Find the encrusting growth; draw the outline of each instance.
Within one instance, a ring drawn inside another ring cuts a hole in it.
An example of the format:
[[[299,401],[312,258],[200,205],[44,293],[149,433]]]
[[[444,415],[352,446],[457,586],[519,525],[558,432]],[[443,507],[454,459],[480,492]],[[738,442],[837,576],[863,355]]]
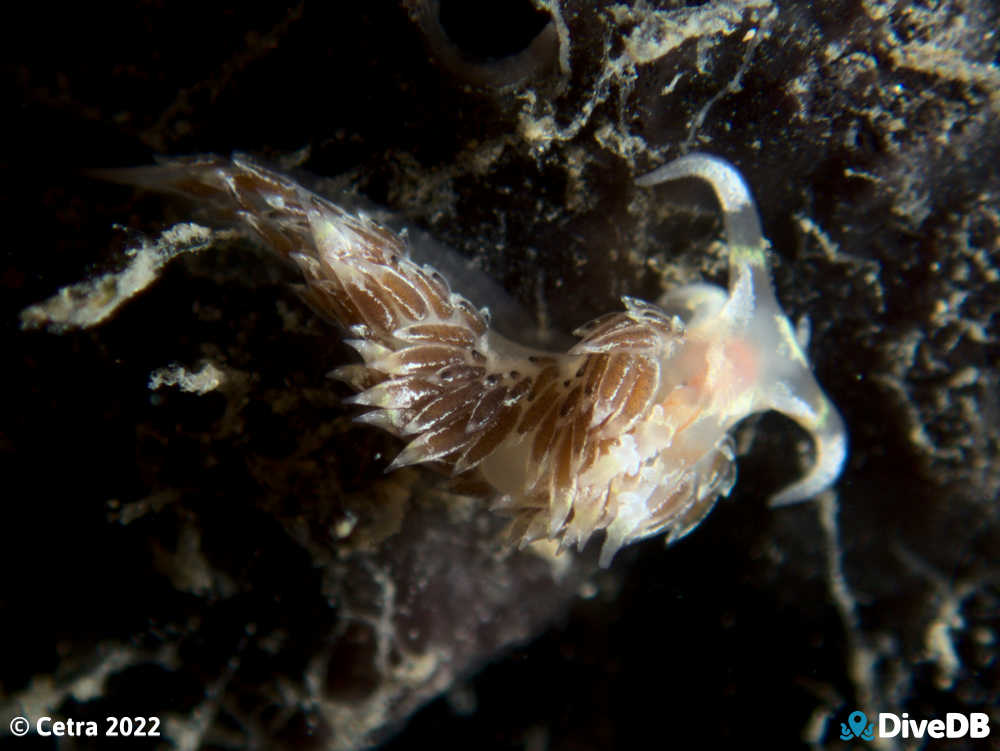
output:
[[[392,432],[407,443],[389,469],[429,462],[455,474],[476,473],[499,492],[498,507],[512,518],[508,535],[520,545],[545,537],[582,548],[595,532],[606,530],[600,563],[606,567],[621,546],[665,530],[672,542],[692,530],[735,481],[734,450],[728,431],[747,415],[773,409],[788,415],[812,434],[816,448],[816,463],[804,477],[775,496],[773,503],[788,503],[813,496],[836,481],[846,454],[846,437],[840,417],[817,384],[773,292],[757,213],[745,182],[732,165],[709,155],[689,154],[640,179],[642,186],[690,176],[706,180],[715,190],[723,210],[730,253],[729,291],[706,283],[687,286],[666,295],[659,306],[625,297],[623,311],[606,315],[574,332],[581,340],[564,354],[526,348],[490,330],[488,311],[475,309],[432,268],[410,261],[405,240],[360,214],[353,214],[246,157],[186,159],[114,174],[113,179],[190,196],[247,228],[267,247],[298,265],[305,278],[302,294],[317,311],[343,326],[364,363],[341,367],[334,373],[358,391],[352,402],[370,409],[357,419]]]

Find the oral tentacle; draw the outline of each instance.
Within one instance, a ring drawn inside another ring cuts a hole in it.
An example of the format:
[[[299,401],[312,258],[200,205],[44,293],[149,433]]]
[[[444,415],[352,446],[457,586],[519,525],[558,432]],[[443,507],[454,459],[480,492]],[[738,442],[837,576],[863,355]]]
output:
[[[755,299],[767,305],[775,297],[767,260],[768,243],[763,234],[758,212],[749,187],[743,177],[733,164],[717,156],[695,152],[676,159],[637,179],[637,185],[649,187],[668,181],[690,178],[703,180],[711,187],[720,205],[729,253],[729,282],[731,291],[742,273],[749,273]]]
[[[772,507],[788,505],[807,500],[831,487],[841,474],[847,456],[848,442],[846,428],[841,416],[810,373],[806,371],[803,378],[783,393],[772,394],[769,407],[791,418],[810,434],[814,447],[815,456],[812,466],[804,476],[775,494],[768,501]]]

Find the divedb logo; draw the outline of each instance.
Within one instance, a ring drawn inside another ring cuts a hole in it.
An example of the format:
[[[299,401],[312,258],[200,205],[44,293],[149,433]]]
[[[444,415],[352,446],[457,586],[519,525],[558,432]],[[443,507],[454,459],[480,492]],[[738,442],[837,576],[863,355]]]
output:
[[[857,739],[869,741],[877,736],[881,738],[966,738],[978,739],[990,736],[989,717],[986,713],[947,713],[944,719],[911,719],[908,713],[897,714],[884,712],[878,714],[877,723],[869,720],[867,715],[858,709],[848,715],[847,722],[840,723],[840,739],[846,741]]]

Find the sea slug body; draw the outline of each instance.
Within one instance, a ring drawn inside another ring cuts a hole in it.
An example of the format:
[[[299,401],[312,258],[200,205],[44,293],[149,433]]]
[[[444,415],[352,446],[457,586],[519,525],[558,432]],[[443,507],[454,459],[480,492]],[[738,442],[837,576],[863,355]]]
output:
[[[777,303],[767,265],[766,246],[749,189],[733,166],[711,155],[689,154],[640,179],[641,185],[688,177],[702,178],[714,188],[723,212],[730,258],[729,291],[709,284],[690,285],[669,293],[656,305],[624,297],[624,310],[603,316],[574,332],[580,340],[564,354],[521,346],[490,329],[488,311],[476,309],[433,268],[411,261],[405,240],[362,214],[352,213],[244,156],[195,158],[119,173],[117,179],[193,197],[249,230],[267,247],[298,265],[304,275],[303,296],[318,311],[344,328],[363,362],[338,368],[335,374],[359,392],[351,401],[369,409],[357,419],[398,435],[406,444],[389,469],[427,462],[455,474],[474,473],[497,489],[497,507],[512,518],[507,534],[518,545],[546,537],[581,548],[599,530],[605,531],[600,563],[606,567],[622,545],[665,531],[672,542],[693,529],[735,482],[734,448],[728,431],[747,415],[773,409],[792,418],[813,435],[816,459],[806,475],[771,499],[776,505],[809,498],[830,486],[839,475],[848,448],[842,420],[815,380],[789,322]]]

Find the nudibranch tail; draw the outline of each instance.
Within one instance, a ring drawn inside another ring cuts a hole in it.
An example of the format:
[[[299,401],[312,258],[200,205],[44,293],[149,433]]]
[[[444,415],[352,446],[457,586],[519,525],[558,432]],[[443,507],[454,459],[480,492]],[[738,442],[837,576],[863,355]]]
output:
[[[756,356],[755,365],[758,380],[755,411],[775,410],[791,418],[812,435],[815,452],[814,464],[805,476],[777,493],[770,500],[771,506],[784,505],[807,499],[830,487],[840,474],[847,454],[847,436],[843,420],[814,377],[791,326],[776,299],[767,262],[767,242],[762,233],[760,220],[748,185],[735,167],[720,157],[692,152],[637,179],[637,183],[646,186],[683,178],[696,178],[706,181],[712,188],[722,209],[729,255],[729,298],[724,307],[730,309],[729,319],[738,326],[730,333],[739,335]]]

